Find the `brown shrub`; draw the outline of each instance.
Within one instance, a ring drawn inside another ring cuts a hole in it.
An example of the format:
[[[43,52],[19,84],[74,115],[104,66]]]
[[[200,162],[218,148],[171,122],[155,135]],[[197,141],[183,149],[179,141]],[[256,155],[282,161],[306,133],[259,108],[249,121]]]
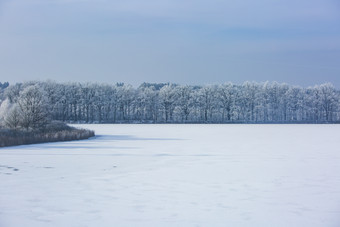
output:
[[[28,144],[32,144],[50,142],[66,141],[77,140],[87,139],[91,137],[95,136],[94,131],[83,129],[70,128],[65,130],[60,131],[42,132],[31,132],[14,130],[6,129],[0,129],[0,147],[12,146]]]

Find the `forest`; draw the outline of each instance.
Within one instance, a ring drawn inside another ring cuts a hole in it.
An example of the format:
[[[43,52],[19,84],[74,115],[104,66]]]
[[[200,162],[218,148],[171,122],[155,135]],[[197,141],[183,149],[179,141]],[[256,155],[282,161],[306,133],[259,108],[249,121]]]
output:
[[[10,124],[15,124],[15,117],[18,113],[18,108],[24,109],[23,102],[29,91],[37,93],[39,97],[37,111],[51,120],[56,120],[71,123],[340,123],[340,91],[331,84],[327,83],[306,88],[275,82],[245,82],[240,85],[229,83],[214,85],[195,86],[166,83],[144,83],[137,87],[121,83],[110,84],[88,83],[60,83],[52,81],[32,81],[23,83],[18,83],[11,85],[0,86],[0,116]],[[27,122],[23,127],[39,126],[39,118],[34,122]]]

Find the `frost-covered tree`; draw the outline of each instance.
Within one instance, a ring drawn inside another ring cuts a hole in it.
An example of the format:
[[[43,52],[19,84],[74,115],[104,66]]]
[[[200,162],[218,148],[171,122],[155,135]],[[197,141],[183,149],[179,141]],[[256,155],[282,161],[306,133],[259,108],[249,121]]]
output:
[[[47,122],[48,113],[46,103],[47,105],[46,95],[45,97],[44,91],[40,89],[37,85],[33,85],[27,87],[21,92],[17,103],[20,110],[21,118],[21,126],[27,130],[31,129],[34,130],[41,129]]]
[[[226,83],[224,84],[219,86],[218,88],[218,92],[217,96],[220,103],[220,105],[222,109],[222,122],[228,121],[227,122],[231,121],[235,103],[236,94],[234,86],[233,87],[232,83]]]
[[[22,124],[22,115],[23,115],[19,108],[17,104],[13,104],[9,110],[8,108],[8,111],[4,117],[4,120],[5,126],[11,129],[18,129]]]
[[[183,122],[188,122],[189,120],[189,116],[192,110],[192,105],[193,107],[194,103],[192,96],[193,96],[193,91],[191,87],[189,86],[179,86],[174,89],[176,100],[176,109],[179,116],[180,121]]]
[[[167,122],[172,121],[173,119],[173,113],[175,108],[176,96],[175,89],[175,85],[167,85],[163,87],[162,87],[159,92],[160,103],[162,107],[164,115],[164,121]]]
[[[317,88],[320,92],[320,104],[322,108],[323,115],[322,116],[324,120],[329,121],[333,121],[334,113],[335,112],[337,107],[337,103],[338,97],[335,89],[333,85],[329,83],[328,83],[318,86]]]
[[[10,128],[17,128],[19,125],[18,113],[17,108],[14,108],[16,106],[16,104],[10,102],[9,99],[6,99],[1,103],[0,108],[0,128],[4,126]],[[14,117],[14,119],[13,120],[10,118]],[[17,111],[14,112],[14,109]],[[13,112],[14,114],[13,116]]]
[[[8,98],[11,103],[15,103],[19,97],[20,93],[24,88],[23,84],[21,83],[17,83],[11,86],[6,89],[5,94],[6,98]]]
[[[30,87],[37,87],[42,92],[46,104],[45,109],[52,119],[70,122],[151,122],[155,123],[166,122],[177,123],[194,122],[198,123],[209,122],[213,123],[226,122],[270,122],[274,123],[291,122],[340,122],[340,91],[330,84],[325,84],[307,88],[291,86],[274,82],[257,83],[253,82],[246,82],[240,86],[229,83],[219,85],[199,86],[182,86],[166,83],[156,84],[144,83],[137,88],[122,83],[116,84],[72,83],[40,82],[34,81],[13,85],[5,89],[5,93],[0,102],[6,99],[12,104],[18,103],[24,90]]]
[[[287,106],[287,116],[286,120],[289,122],[292,122],[297,121],[301,119],[301,112],[303,104],[303,89],[300,87],[292,86],[294,87],[290,87],[285,94],[287,101],[288,99]]]
[[[241,116],[242,116],[241,120],[248,122],[250,121],[253,122],[256,120],[256,107],[258,99],[257,99],[259,92],[260,87],[258,83],[248,81],[244,83],[243,84],[240,88],[238,103],[240,108],[239,109],[241,112]]]
[[[148,121],[152,121],[154,123],[158,122],[159,117],[160,107],[159,93],[154,86],[149,87],[141,88],[140,89],[140,95],[144,101],[143,101],[145,104],[145,117],[144,119]]]

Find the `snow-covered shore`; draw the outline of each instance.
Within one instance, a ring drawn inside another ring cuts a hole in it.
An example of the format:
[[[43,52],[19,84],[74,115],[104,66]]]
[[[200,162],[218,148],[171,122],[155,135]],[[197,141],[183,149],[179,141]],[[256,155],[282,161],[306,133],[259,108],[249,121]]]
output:
[[[284,226],[335,227],[340,225],[340,125],[81,125],[81,127],[95,130],[97,137],[88,140],[20,146],[0,149],[0,227],[91,226],[263,226]]]

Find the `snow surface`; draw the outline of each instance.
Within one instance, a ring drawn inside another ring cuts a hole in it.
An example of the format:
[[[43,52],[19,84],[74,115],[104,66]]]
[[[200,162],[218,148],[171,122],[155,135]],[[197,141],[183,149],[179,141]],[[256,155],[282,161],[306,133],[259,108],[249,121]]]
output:
[[[340,226],[340,125],[81,125],[96,131],[97,137],[88,140],[20,146],[0,149],[0,227],[52,227],[119,226],[283,226],[336,227]]]

